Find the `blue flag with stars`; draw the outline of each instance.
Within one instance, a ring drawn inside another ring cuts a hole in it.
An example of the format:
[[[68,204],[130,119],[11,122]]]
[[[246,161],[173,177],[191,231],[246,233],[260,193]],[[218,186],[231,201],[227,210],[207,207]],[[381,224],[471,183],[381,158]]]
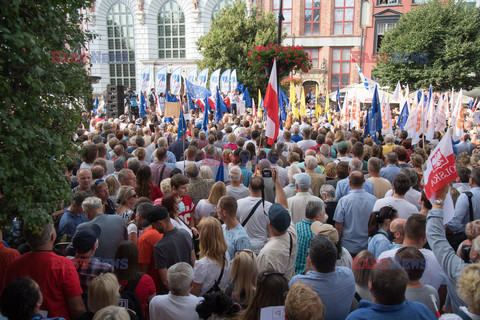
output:
[[[408,119],[409,113],[407,101],[405,101],[405,102],[400,115],[397,123],[400,128],[400,129],[404,130],[406,124]]]
[[[139,117],[142,118],[145,116],[146,104],[146,99],[143,92],[141,92],[140,97]]]
[[[220,182],[224,182],[224,168],[223,159],[222,159],[219,165],[215,179],[215,182],[222,181]]]
[[[203,102],[205,107],[204,108],[204,112],[202,124],[202,130],[207,131],[209,120],[208,121],[209,111],[209,105],[208,98],[206,97]]]
[[[94,105],[94,111],[93,109],[94,114],[97,114],[98,106],[98,96],[95,96]]]
[[[243,92],[243,99],[245,102],[245,107],[247,108],[252,106],[252,103],[248,88],[248,86]]]
[[[215,111],[215,124],[222,119],[223,115],[223,112],[228,112],[227,107],[224,101],[223,100],[219,90],[217,89],[216,101],[215,106],[216,110]]]
[[[184,117],[183,112],[184,111],[180,110],[180,116],[178,128],[178,134],[177,139],[178,141],[185,132],[186,132],[187,128],[186,122]]]

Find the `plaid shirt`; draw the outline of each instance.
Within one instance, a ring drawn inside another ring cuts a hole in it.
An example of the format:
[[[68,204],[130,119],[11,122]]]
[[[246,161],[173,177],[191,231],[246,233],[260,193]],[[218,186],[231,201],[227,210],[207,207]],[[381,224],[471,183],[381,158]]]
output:
[[[308,249],[310,244],[310,240],[315,236],[311,230],[311,226],[313,222],[305,219],[303,220],[295,224],[297,232],[298,240],[298,247],[296,259],[295,264],[295,274],[304,274],[306,265],[306,259],[308,255]]]
[[[197,141],[198,149],[202,149],[206,147],[208,142],[207,141],[206,139],[197,139],[199,140],[195,140]]]
[[[101,262],[98,258],[94,257],[86,257],[76,256],[71,259],[77,271],[79,278],[81,287],[83,292],[82,298],[86,304],[87,298],[88,288],[91,281],[95,278],[103,273],[114,272],[113,268],[110,264]]]
[[[170,173],[174,169],[168,165],[164,162],[161,162],[157,161],[149,165],[152,173],[152,181],[154,185],[159,185],[162,180],[166,178],[170,177]],[[165,169],[161,177],[160,178],[160,174],[165,165]]]

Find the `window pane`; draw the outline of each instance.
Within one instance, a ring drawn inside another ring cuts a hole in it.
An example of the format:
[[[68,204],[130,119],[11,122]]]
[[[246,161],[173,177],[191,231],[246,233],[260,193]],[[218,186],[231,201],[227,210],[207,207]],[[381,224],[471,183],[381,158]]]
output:
[[[335,0],[335,7],[343,7],[344,5],[344,0]]]
[[[343,34],[343,23],[335,23],[334,26],[334,34]]]
[[[284,23],[287,22],[291,22],[291,11],[286,11],[283,13],[284,17]]]
[[[316,9],[314,10],[313,11],[313,21],[318,21],[316,22],[320,21],[320,9]]]
[[[354,0],[345,0],[345,7],[353,7],[354,5]]]
[[[305,9],[310,8],[312,8],[312,0],[305,0]]]
[[[320,0],[314,0],[314,7],[319,8],[320,8],[321,4]]]
[[[350,59],[350,50],[348,49],[343,49],[342,52],[342,60],[346,60],[349,61]]]
[[[319,34],[319,30],[320,24],[316,23],[313,24],[312,33],[317,35]]]
[[[349,85],[349,74],[342,74],[341,77],[341,86],[345,86]],[[337,83],[338,85],[338,82]]]
[[[339,82],[339,74],[332,74],[332,86],[337,86]]]
[[[353,23],[351,22],[347,22],[349,23],[345,23],[344,30],[344,34],[353,34]]]
[[[159,42],[159,57],[167,59],[174,58],[179,58],[180,54],[177,48],[185,47],[185,20],[183,11],[176,1],[172,0],[168,0],[162,6],[158,15],[159,30],[158,34]],[[225,4],[226,0],[222,0],[214,7],[214,13],[211,14],[213,19],[215,12],[219,11]],[[175,50],[168,50],[173,49]]]
[[[286,9],[288,8],[289,9],[293,8],[292,7],[292,0],[284,0],[283,4],[283,8]]]
[[[311,21],[312,11],[313,10],[305,10],[305,21]]]
[[[291,34],[291,25],[289,24],[290,25],[285,25],[284,29],[286,30],[284,31],[288,34]]]
[[[345,9],[345,21],[353,21],[354,13],[354,9]]]
[[[280,5],[280,0],[274,0],[273,3],[273,8],[275,9],[279,9]]]
[[[335,9],[335,21],[341,21],[345,20],[343,19],[344,15],[343,17],[343,11],[344,13],[343,9]]]
[[[343,62],[341,68],[341,72],[344,73],[349,73],[349,63],[347,62]]]
[[[307,23],[305,23],[304,30],[304,34],[307,35],[311,35],[311,24]]]
[[[333,62],[332,65],[332,73],[340,73],[340,62]]]
[[[333,50],[332,59],[335,60],[340,60],[341,58],[341,49],[335,49]]]
[[[318,58],[319,49],[313,49],[312,52],[312,57],[314,58]]]

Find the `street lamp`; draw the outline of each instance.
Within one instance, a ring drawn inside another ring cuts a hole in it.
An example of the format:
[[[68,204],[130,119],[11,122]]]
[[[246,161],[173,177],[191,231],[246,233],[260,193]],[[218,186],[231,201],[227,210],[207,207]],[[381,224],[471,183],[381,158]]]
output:
[[[282,21],[284,20],[283,13],[283,0],[279,0],[280,2],[279,6],[278,23],[278,33],[277,44],[281,44],[282,28],[283,30],[282,25]]]

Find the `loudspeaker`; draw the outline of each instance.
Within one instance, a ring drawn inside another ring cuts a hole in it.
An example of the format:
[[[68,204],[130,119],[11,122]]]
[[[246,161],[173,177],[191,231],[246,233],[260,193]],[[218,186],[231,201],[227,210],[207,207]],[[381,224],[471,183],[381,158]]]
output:
[[[119,116],[124,114],[124,89],[123,85],[111,85],[107,87],[106,108],[107,118],[118,118]]]

